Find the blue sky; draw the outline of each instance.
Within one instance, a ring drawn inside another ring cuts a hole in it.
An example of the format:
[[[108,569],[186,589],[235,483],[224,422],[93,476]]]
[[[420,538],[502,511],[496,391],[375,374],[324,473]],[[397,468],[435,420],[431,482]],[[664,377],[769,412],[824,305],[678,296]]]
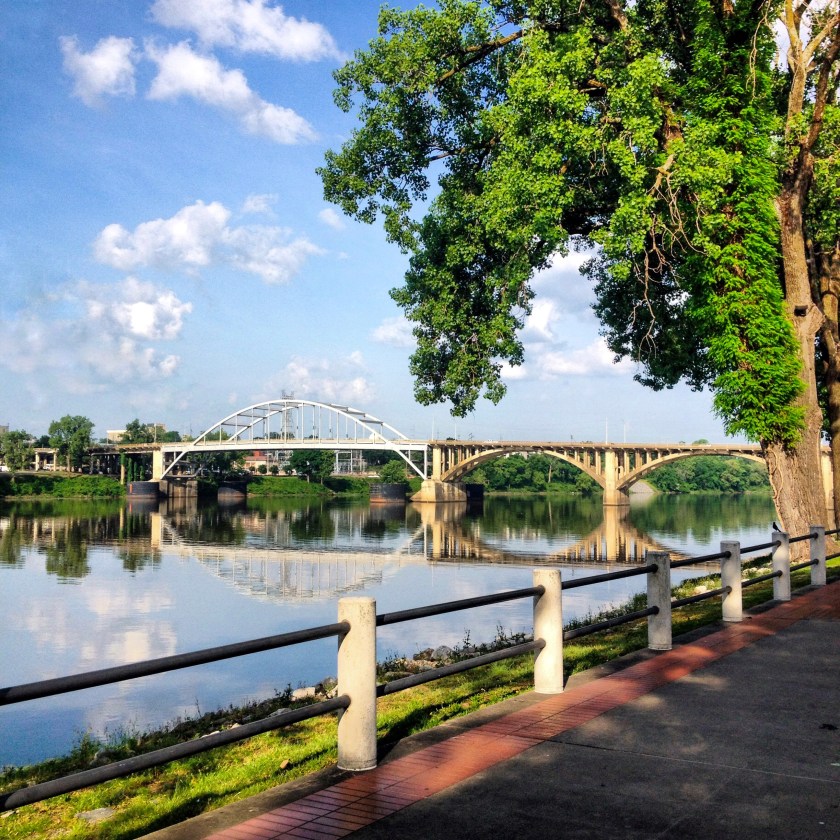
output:
[[[350,221],[325,202],[315,169],[353,130],[354,120],[332,104],[333,71],[374,36],[379,0],[273,2],[269,0],[148,0],[116,3],[99,0],[31,0],[0,5],[0,191],[0,423],[42,435],[51,421],[69,413],[93,419],[98,437],[136,417],[194,435],[241,407],[286,394],[361,408],[414,437],[659,441],[724,440],[721,423],[712,415],[710,396],[681,388],[656,394],[633,382],[631,364],[614,365],[599,336],[588,286],[578,275],[579,255],[560,260],[535,281],[536,303],[525,330],[526,364],[508,375],[508,396],[497,407],[484,400],[469,418],[454,420],[446,406],[418,407],[408,371],[411,332],[387,291],[401,283],[407,259],[384,240],[381,229]]]

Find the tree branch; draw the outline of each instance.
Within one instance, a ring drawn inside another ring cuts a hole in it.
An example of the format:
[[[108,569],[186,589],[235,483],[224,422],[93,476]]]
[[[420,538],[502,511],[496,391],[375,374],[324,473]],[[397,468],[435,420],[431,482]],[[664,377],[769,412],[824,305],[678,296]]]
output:
[[[443,73],[436,81],[434,86],[438,86],[447,80],[473,64],[481,60],[498,49],[521,38],[524,34],[524,30],[520,29],[510,35],[485,44],[462,47],[462,54],[469,55],[469,58],[462,63]]]

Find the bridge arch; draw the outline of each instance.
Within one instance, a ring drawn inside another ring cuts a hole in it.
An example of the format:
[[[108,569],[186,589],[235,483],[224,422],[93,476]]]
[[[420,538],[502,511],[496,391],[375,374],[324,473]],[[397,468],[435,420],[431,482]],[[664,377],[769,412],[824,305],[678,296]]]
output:
[[[674,452],[663,455],[656,460],[640,466],[620,475],[617,486],[620,491],[627,492],[632,485],[641,480],[665,464],[671,462],[691,458],[711,456],[720,457],[733,457],[765,465],[765,459],[758,453],[714,447],[710,447],[702,451],[682,452]]]
[[[529,447],[524,443],[518,448],[512,448],[508,447],[478,451],[443,473],[441,480],[455,482],[460,481],[468,474],[484,463],[515,454],[543,454],[569,464],[580,470],[591,478],[603,488],[605,484],[604,476],[600,474],[593,458],[591,463],[587,463],[579,457],[540,446]]]
[[[190,442],[162,446],[157,479],[164,479],[187,457],[198,453],[234,451],[308,449],[331,449],[389,450],[398,454],[414,472],[424,478],[426,442],[410,440],[393,426],[361,410],[346,406],[288,397],[253,404],[238,410],[215,423]],[[411,452],[424,452],[424,465],[421,470],[410,457]]]

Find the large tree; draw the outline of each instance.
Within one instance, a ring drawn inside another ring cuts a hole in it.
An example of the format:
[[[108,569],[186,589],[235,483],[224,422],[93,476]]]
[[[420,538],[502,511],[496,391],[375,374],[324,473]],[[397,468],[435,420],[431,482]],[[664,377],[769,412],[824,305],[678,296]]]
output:
[[[67,469],[80,468],[83,464],[92,440],[93,422],[84,416],[73,416],[67,415],[51,423],[48,430],[50,437],[50,445],[57,450],[57,457],[65,461]]]
[[[0,455],[10,471],[17,471],[29,469],[34,459],[35,455],[32,436],[24,431],[19,430],[0,435]]]
[[[328,450],[293,450],[287,467],[297,474],[306,477],[307,481],[315,479],[322,484],[333,473],[335,462],[335,454]]]
[[[382,215],[387,237],[411,255],[405,284],[391,293],[413,322],[417,348],[411,359],[417,399],[424,404],[449,400],[456,416],[470,412],[481,395],[497,402],[504,394],[501,367],[524,360],[519,332],[532,305],[532,276],[571,247],[595,249],[586,271],[595,284],[597,310],[611,350],[638,363],[638,380],[658,390],[685,381],[695,388],[711,387],[726,430],[762,443],[780,516],[787,529],[799,533],[825,516],[820,474],[821,413],[817,378],[824,385],[836,459],[840,459],[840,339],[837,323],[840,260],[837,95],[840,41],[840,0],[439,0],[439,9],[381,10],[379,36],[336,73],[336,102],[345,111],[358,107],[360,126],[320,170],[327,198],[366,223]],[[786,47],[777,44],[781,19]]]

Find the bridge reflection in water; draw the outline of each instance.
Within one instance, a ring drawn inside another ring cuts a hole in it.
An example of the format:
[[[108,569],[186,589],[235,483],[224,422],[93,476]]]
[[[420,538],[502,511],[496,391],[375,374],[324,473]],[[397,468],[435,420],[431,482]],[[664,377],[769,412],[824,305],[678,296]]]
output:
[[[548,551],[540,550],[532,533],[521,533],[511,525],[502,539],[497,535],[484,536],[479,519],[467,515],[467,505],[400,505],[371,508],[336,508],[329,513],[351,521],[342,522],[342,531],[356,532],[393,528],[393,539],[374,552],[361,545],[309,548],[291,544],[288,519],[269,521],[265,514],[243,508],[225,513],[235,519],[240,541],[236,545],[202,541],[201,530],[194,527],[197,508],[173,508],[165,503],[151,512],[151,551],[194,559],[207,570],[251,597],[282,601],[327,600],[377,586],[404,566],[438,564],[597,566],[643,563],[646,550],[670,550],[634,527],[629,520],[627,507],[598,507],[604,513],[601,522],[587,535],[556,549],[556,539]]]

